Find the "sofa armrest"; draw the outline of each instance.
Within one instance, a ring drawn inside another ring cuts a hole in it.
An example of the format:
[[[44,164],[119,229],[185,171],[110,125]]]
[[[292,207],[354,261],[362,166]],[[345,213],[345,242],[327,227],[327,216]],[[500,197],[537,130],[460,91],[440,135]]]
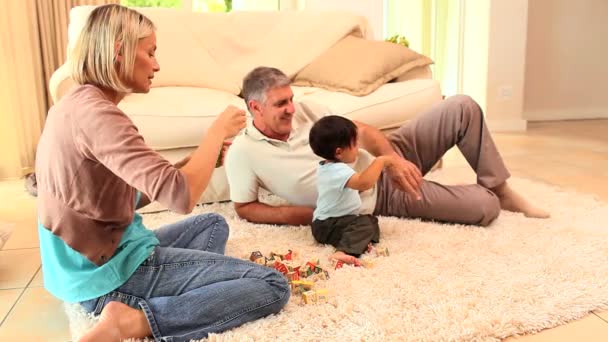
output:
[[[70,67],[68,63],[63,63],[51,76],[49,83],[49,89],[53,103],[57,103],[67,92],[75,83],[71,78],[71,72]]]

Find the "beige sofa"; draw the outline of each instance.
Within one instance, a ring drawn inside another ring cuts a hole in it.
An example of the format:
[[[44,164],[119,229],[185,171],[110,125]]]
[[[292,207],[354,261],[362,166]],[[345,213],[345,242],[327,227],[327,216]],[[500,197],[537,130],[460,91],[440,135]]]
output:
[[[371,37],[365,18],[345,12],[236,12],[226,14],[196,13],[172,9],[140,8],[141,12],[151,18],[157,26],[157,56],[161,69],[154,80],[150,93],[128,95],[119,105],[139,128],[147,143],[171,161],[176,161],[191,152],[197,145],[217,114],[230,104],[246,109],[243,100],[238,97],[242,77],[250,70],[258,65],[274,66],[295,77],[303,69],[346,36]],[[295,99],[318,102],[327,106],[336,113],[384,129],[398,126],[441,99],[438,82],[432,80],[429,67],[425,65],[412,68],[399,77],[399,82],[386,83],[367,95],[361,96],[309,86],[294,86]],[[228,186],[223,168],[217,168],[211,183],[201,199],[202,203],[229,200]],[[68,52],[71,48],[93,6],[82,6],[71,9],[68,39]],[[73,84],[69,77],[69,60],[51,78],[50,89],[55,103]]]

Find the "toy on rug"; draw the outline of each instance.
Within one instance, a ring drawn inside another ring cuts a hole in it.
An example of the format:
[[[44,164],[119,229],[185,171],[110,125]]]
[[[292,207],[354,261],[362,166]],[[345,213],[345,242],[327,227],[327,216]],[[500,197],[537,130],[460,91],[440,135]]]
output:
[[[302,265],[296,266],[293,261],[296,254],[293,250],[288,250],[288,253],[282,254],[271,252],[270,257],[266,257],[259,251],[252,252],[249,258],[252,261],[258,264],[275,268],[290,280],[298,280],[302,278],[311,278],[313,281],[329,279],[329,273],[321,267],[319,260],[315,261],[309,261]]]
[[[389,251],[387,247],[379,246],[375,246],[370,243],[367,248],[366,253],[362,255],[359,259],[359,265],[353,265],[357,267],[361,266],[365,268],[374,268],[375,264],[374,258],[381,257],[386,257],[390,255]],[[343,267],[345,264],[343,261],[335,259],[331,259],[333,268],[336,270]]]
[[[255,251],[250,254],[249,260],[258,264],[274,268],[280,272],[288,279],[291,289],[293,295],[301,295],[301,304],[324,303],[328,303],[329,295],[328,289],[324,288],[316,288],[317,282],[329,279],[329,272],[321,267],[319,260],[313,261],[309,261],[302,265],[296,265],[294,261],[297,257],[297,252],[290,250],[285,254],[282,254],[271,251],[268,258],[259,251]],[[360,258],[361,266],[368,268],[374,268],[374,257],[385,256],[389,256],[388,248],[384,247],[374,246],[370,244],[367,249],[366,253]],[[340,260],[332,259],[332,265],[335,270],[344,267],[344,262]]]
[[[388,248],[383,246],[375,246],[371,244],[370,244],[367,249],[367,255],[373,255],[377,257],[382,256],[387,258],[390,254]]]
[[[317,290],[310,290],[303,293],[302,294],[302,303],[305,304],[311,304],[315,303],[319,304],[324,303],[328,303],[329,298],[327,289],[319,289]]]
[[[373,268],[375,265],[375,258],[382,257],[387,257],[390,255],[389,251],[387,247],[374,245],[370,244],[368,247],[367,251],[361,258],[361,265],[366,268]]]
[[[274,268],[280,272],[288,279],[291,289],[293,295],[302,295],[302,304],[321,303],[328,303],[329,291],[324,288],[316,289],[316,282],[323,281],[329,279],[329,272],[321,267],[319,260],[315,261],[309,261],[302,265],[295,266],[294,259],[297,253],[289,249],[287,254],[281,254],[270,251],[270,257],[266,257],[259,251],[255,251],[251,253],[249,259],[258,264]]]

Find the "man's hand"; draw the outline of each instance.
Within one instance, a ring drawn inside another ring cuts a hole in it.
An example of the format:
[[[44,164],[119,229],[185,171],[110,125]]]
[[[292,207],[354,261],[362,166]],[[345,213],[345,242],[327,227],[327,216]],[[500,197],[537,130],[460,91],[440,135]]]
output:
[[[392,157],[392,162],[387,170],[392,180],[399,189],[415,197],[417,201],[421,199],[420,186],[422,182],[422,174],[415,164],[395,154]]]
[[[420,185],[422,181],[422,175],[419,169],[412,163],[403,158],[396,153],[384,134],[375,128],[360,122],[354,121],[358,129],[358,140],[360,147],[366,150],[375,156],[389,156],[392,160],[386,170],[397,188],[413,196],[418,200],[421,199],[420,189]]]

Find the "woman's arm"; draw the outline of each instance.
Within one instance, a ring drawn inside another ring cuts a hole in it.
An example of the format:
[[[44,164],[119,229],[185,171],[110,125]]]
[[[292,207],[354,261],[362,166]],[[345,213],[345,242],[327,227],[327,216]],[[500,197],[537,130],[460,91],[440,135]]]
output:
[[[208,184],[216,165],[217,160],[222,150],[224,140],[235,136],[241,129],[245,127],[246,119],[244,111],[233,106],[229,106],[224,112],[219,115],[210,128],[198,147],[193,153],[190,158],[180,170],[186,177],[190,193],[190,203],[188,212],[190,212],[196,204]]]
[[[218,116],[187,164],[179,170],[147,145],[134,124],[120,109],[112,105],[106,105],[95,110],[81,112],[76,121],[75,139],[81,152],[87,159],[96,160],[122,180],[138,190],[151,201],[157,201],[178,213],[187,213],[191,211],[208,183],[224,140],[235,135],[245,124],[245,113],[235,107],[230,107]]]

